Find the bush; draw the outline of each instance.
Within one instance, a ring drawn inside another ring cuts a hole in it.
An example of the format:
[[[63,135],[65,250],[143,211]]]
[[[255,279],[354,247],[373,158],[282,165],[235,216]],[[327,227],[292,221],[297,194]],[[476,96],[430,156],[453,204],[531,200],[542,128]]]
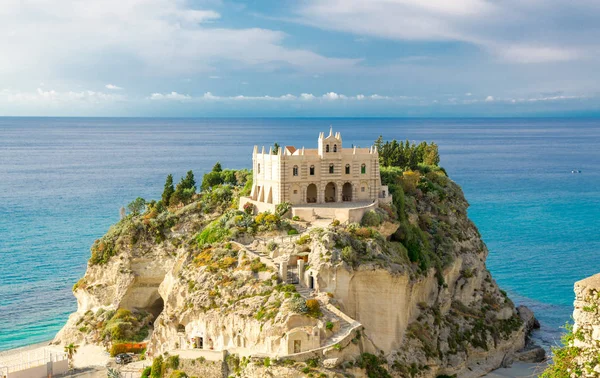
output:
[[[312,240],[310,236],[311,235],[306,234],[304,235],[302,235],[296,242],[296,244],[300,245],[304,245],[310,243]]]
[[[370,210],[364,214],[362,218],[361,223],[363,226],[371,227],[375,227],[380,225],[382,221],[380,214],[373,210]]]
[[[335,324],[330,321],[327,321],[326,324],[326,329],[331,331],[333,329],[334,325]]]
[[[180,364],[179,355],[174,355],[167,358],[166,364],[167,368],[174,369],[172,370],[176,370],[178,369]]]
[[[141,378],[149,378],[151,374],[151,367],[149,366],[145,368],[142,373]]]
[[[249,202],[247,202],[243,207],[244,211],[246,214],[251,215],[254,213],[255,209],[255,205]]]
[[[290,301],[290,310],[296,313],[301,314],[307,314],[308,310],[308,308],[305,300],[300,296],[296,297],[293,297]]]
[[[320,303],[315,299],[307,299],[306,301],[307,313],[309,316],[317,318],[323,315],[320,309]]]
[[[300,217],[296,215],[297,216],[293,216],[292,219],[292,220],[296,221],[300,221]]]
[[[292,229],[288,230],[287,234],[290,235],[296,235],[300,233],[295,229],[293,227]]]
[[[169,375],[169,378],[188,378],[188,376],[184,371],[176,370]]]
[[[162,378],[164,374],[163,367],[163,357],[160,355],[154,359],[152,364],[151,371],[151,378]]]
[[[358,262],[358,255],[354,249],[350,246],[347,246],[342,249],[341,253],[341,257],[343,261],[352,266],[355,266]]]
[[[146,347],[146,343],[116,343],[111,346],[109,353],[113,357],[122,353],[141,353],[145,351]]]
[[[331,226],[336,227],[340,225],[340,221],[336,219],[334,219],[331,224]]]

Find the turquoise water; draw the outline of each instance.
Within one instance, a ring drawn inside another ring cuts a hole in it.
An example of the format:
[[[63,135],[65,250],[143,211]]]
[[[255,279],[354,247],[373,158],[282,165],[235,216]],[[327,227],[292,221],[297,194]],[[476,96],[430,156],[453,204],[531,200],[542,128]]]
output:
[[[369,146],[381,133],[386,139],[435,140],[440,146],[442,164],[452,178],[462,186],[471,205],[469,214],[479,228],[489,248],[488,266],[494,277],[516,302],[530,305],[541,320],[543,328],[535,337],[547,345],[557,342],[561,325],[571,317],[574,281],[600,271],[598,221],[600,214],[600,120],[578,119],[167,119],[10,118],[0,118],[0,350],[51,339],[77,305],[70,288],[84,274],[91,244],[118,219],[119,208],[136,197],[159,198],[166,174],[172,173],[178,178],[191,168],[199,176],[219,160],[224,167],[241,168],[250,166],[252,146],[278,143],[315,148],[319,131],[327,131],[330,125],[341,132],[346,145]],[[581,174],[571,174],[572,169],[582,170]]]

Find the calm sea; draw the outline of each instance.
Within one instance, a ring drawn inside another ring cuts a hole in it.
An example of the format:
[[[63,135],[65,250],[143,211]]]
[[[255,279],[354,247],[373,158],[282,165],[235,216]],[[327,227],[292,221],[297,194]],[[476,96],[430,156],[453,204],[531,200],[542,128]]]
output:
[[[439,143],[443,165],[454,180],[461,185],[471,205],[469,214],[479,228],[490,252],[487,263],[494,277],[516,302],[530,306],[542,322],[543,329],[535,336],[547,345],[557,343],[562,323],[569,320],[572,310],[573,282],[600,271],[598,221],[600,217],[600,120],[562,119],[172,119],[0,118],[0,350],[48,340],[56,333],[77,305],[70,288],[84,274],[91,244],[118,220],[119,208],[136,197],[159,198],[166,174],[173,173],[177,179],[191,168],[199,177],[218,160],[224,167],[239,168],[250,167],[252,146],[277,143],[315,148],[319,131],[340,130],[346,145],[368,146],[381,134],[387,139],[432,140]]]

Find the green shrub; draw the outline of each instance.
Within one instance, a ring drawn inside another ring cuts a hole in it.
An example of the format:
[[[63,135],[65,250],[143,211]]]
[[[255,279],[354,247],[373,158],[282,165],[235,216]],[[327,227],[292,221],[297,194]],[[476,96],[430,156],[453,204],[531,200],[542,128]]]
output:
[[[334,325],[335,324],[330,321],[327,321],[326,324],[326,329],[331,331],[333,329]]]
[[[305,299],[300,296],[296,297],[293,297],[290,301],[290,310],[296,313],[303,314],[307,314],[308,310],[308,308]]]
[[[323,315],[320,309],[320,304],[318,300],[314,299],[307,299],[306,301],[307,313],[309,316],[317,318]]]
[[[317,358],[311,358],[306,361],[307,366],[311,368],[316,368],[318,365],[319,359]]]
[[[296,244],[300,245],[304,245],[310,243],[312,240],[310,236],[311,235],[306,234],[301,236],[300,237],[296,242]]]
[[[161,355],[156,357],[153,361],[151,369],[151,378],[162,378],[164,374],[163,358]]]
[[[180,362],[179,355],[172,355],[174,356],[169,356],[166,362],[166,366],[171,369],[176,370],[179,368]]]
[[[151,369],[152,370],[150,366],[149,366],[145,368],[142,373],[141,378],[150,378],[151,373]]]
[[[373,210],[370,210],[364,214],[361,220],[361,224],[364,226],[371,227],[376,227],[378,226],[382,223],[382,219],[379,213]]]
[[[269,357],[265,357],[263,361],[263,365],[266,367],[269,367],[271,364],[270,358]]]
[[[292,220],[296,221],[300,221],[301,218],[300,217],[296,215],[297,216],[293,216],[292,219]]]
[[[188,376],[184,371],[176,370],[169,375],[169,378],[188,378]]]
[[[293,229],[288,230],[287,234],[290,235],[297,235],[299,233],[296,229],[292,228]]]
[[[360,368],[365,369],[368,377],[371,378],[391,378],[391,376],[387,370],[381,366],[385,361],[372,354],[367,353],[363,353],[358,359],[357,364]]]

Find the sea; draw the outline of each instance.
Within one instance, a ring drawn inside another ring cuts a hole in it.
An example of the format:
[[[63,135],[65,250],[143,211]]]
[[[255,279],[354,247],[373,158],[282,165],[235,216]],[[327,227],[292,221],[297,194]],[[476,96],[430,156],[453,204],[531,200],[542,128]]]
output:
[[[574,282],[600,272],[600,119],[562,118],[459,119],[315,118],[150,119],[134,118],[0,118],[0,351],[52,339],[78,305],[70,289],[85,272],[91,244],[119,219],[119,209],[137,197],[156,200],[160,197],[166,176],[172,173],[176,180],[192,169],[198,180],[218,161],[226,168],[251,168],[252,146],[287,145],[316,149],[319,132],[341,131],[345,146],[369,147],[380,134],[387,140],[434,141],[439,145],[441,164],[462,188],[470,204],[469,215],[478,227],[489,250],[487,265],[494,278],[516,303],[530,306],[543,326],[535,335],[537,341],[547,347],[560,344],[561,327],[571,318]]]

